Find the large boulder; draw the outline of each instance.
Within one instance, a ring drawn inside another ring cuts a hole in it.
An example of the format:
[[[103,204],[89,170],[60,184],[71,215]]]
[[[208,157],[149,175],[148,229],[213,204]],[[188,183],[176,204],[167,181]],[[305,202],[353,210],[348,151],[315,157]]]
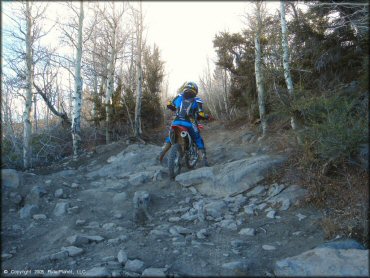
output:
[[[91,172],[86,175],[88,178],[101,177],[120,177],[122,178],[129,177],[131,174],[141,172],[152,166],[154,166],[159,163],[156,161],[156,157],[160,151],[161,147],[149,144],[145,145],[134,144],[129,146],[124,150],[118,154],[107,159],[108,164],[101,167],[97,170]]]
[[[1,182],[3,187],[6,187],[12,189],[17,189],[21,184],[21,177],[19,173],[16,170],[12,169],[2,169],[1,172]]]
[[[178,175],[175,180],[184,186],[196,186],[200,193],[209,196],[214,196],[221,197],[225,196],[248,189],[265,178],[266,173],[285,161],[286,157],[280,156],[261,155],[259,156],[251,157],[212,167],[201,168]]]
[[[364,276],[368,277],[369,271],[368,258],[369,260],[368,250],[348,249],[318,248],[307,251],[297,256],[287,258],[276,262],[275,270],[274,271],[276,276],[289,276],[293,277],[302,276],[320,276],[324,277],[333,276],[345,276],[343,277],[352,276]]]
[[[210,183],[211,185],[214,184],[215,180],[215,175],[212,167],[204,167],[198,169],[181,174],[177,176],[176,176],[175,180],[184,186],[192,186],[204,183]]]

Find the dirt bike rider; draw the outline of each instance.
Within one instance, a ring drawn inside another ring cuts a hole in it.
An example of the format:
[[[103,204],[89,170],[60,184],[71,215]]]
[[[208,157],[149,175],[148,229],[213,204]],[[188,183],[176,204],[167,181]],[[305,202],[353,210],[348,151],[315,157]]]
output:
[[[204,166],[209,166],[206,154],[206,151],[204,143],[197,126],[198,124],[198,119],[209,119],[209,115],[205,114],[203,110],[203,101],[198,97],[196,97],[198,93],[198,86],[193,82],[185,82],[180,89],[181,93],[174,98],[173,100],[168,102],[167,107],[169,109],[176,112],[176,117],[172,124],[173,125],[178,125],[187,127],[189,131],[190,135],[194,140],[197,145],[198,149],[202,152],[202,157]],[[170,138],[166,137],[165,143],[159,156],[159,160],[161,163],[163,159],[168,150],[171,148]]]

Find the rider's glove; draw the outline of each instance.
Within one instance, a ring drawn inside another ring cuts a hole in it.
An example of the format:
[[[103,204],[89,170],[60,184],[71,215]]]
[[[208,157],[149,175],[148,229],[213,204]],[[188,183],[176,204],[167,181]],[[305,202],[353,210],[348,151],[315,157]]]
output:
[[[172,101],[168,101],[167,106],[167,108],[173,111],[176,111],[176,107],[173,105]]]

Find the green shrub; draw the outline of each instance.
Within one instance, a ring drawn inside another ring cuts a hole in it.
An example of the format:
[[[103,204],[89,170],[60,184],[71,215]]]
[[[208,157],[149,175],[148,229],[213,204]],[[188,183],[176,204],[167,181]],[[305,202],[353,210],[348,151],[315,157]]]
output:
[[[367,103],[367,94],[358,97],[338,94],[333,94],[328,97],[322,96],[316,97],[309,99],[302,99],[297,103],[304,116],[306,127],[304,131],[304,137],[307,156],[321,163],[329,163],[335,166],[349,161],[352,156],[356,155],[361,144],[368,142],[368,126]]]

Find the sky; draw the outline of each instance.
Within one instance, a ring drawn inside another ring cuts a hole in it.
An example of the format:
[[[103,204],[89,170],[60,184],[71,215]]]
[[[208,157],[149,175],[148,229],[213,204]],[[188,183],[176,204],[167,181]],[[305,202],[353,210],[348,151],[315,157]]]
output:
[[[223,31],[236,32],[242,31],[246,24],[244,16],[251,10],[251,4],[246,1],[143,1],[143,7],[146,42],[151,45],[156,44],[159,48],[161,52],[162,60],[165,61],[165,71],[167,75],[168,83],[168,96],[175,96],[177,88],[186,81],[193,81],[198,82],[207,66],[207,57],[209,60],[211,69],[214,68],[214,63],[216,60],[216,54],[213,45],[213,40],[216,34]],[[62,21],[67,20],[68,14],[63,12],[67,10],[62,3],[56,4],[49,2],[48,17],[53,21],[58,15]],[[268,10],[273,13],[279,7],[279,1],[266,1]],[[11,16],[12,2],[3,2],[3,10]],[[10,22],[5,15],[2,19],[3,26],[9,26]],[[45,39],[55,43],[59,41],[54,38]],[[3,46],[8,41],[3,39]]]
[[[166,63],[165,65],[169,80],[169,95],[174,95],[178,87],[185,81],[193,81],[197,82],[207,66],[207,58],[209,58],[211,68],[215,66],[212,61],[216,61],[216,54],[213,45],[213,40],[216,34],[222,31],[239,32],[244,28],[245,23],[242,16],[251,8],[247,1],[208,1],[202,2],[188,1],[161,2],[153,1],[143,2],[143,8],[145,16],[144,20],[147,28],[147,41],[151,43],[155,42],[161,50],[162,58]],[[266,2],[271,11],[279,7],[279,1],[274,2]]]

